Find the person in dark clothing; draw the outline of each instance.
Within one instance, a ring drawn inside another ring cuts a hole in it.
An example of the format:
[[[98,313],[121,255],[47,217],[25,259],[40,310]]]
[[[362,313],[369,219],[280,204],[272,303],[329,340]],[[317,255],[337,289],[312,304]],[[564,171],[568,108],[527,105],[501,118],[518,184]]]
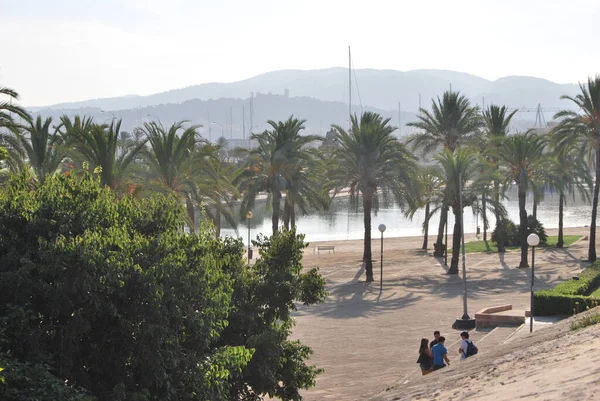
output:
[[[422,374],[425,375],[433,371],[433,355],[428,345],[428,338],[423,338],[420,345],[419,350],[419,357],[417,361],[419,364]]]
[[[440,332],[436,330],[435,332],[434,330],[434,340],[431,341],[429,347],[431,349],[439,342]]]

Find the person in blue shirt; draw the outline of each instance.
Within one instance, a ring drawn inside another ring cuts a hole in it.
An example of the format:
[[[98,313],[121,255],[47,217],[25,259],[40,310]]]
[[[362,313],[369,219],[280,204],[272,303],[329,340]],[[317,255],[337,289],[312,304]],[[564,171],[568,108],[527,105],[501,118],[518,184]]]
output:
[[[433,370],[437,370],[442,368],[450,364],[449,360],[447,356],[447,350],[444,345],[445,341],[445,337],[439,337],[438,342],[431,350],[433,355]],[[445,360],[446,364],[443,364]]]

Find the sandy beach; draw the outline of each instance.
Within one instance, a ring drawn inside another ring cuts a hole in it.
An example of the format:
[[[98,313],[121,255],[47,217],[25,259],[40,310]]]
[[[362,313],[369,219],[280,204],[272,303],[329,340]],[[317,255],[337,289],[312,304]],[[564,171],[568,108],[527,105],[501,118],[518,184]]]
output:
[[[463,283],[461,276],[447,275],[443,260],[431,256],[432,235],[428,252],[421,250],[422,237],[386,238],[384,244],[383,273],[383,285],[380,292],[380,242],[378,237],[373,243],[375,281],[367,284],[361,267],[362,241],[329,241],[318,245],[335,245],[335,252],[322,251],[318,254],[313,252],[317,243],[313,243],[305,250],[304,267],[319,267],[327,282],[328,298],[323,304],[308,307],[300,306],[295,314],[295,327],[292,335],[312,347],[314,354],[311,362],[326,371],[317,378],[317,386],[302,393],[305,400],[360,400],[375,396],[384,390],[400,384],[420,389],[424,379],[435,381],[431,376],[422,377],[416,363],[419,340],[423,337],[431,338],[434,330],[440,330],[446,337],[451,361],[457,361],[459,333],[451,328],[453,321],[463,313],[462,297]],[[511,251],[502,256],[495,253],[467,253],[468,313],[472,315],[481,308],[511,303],[515,309],[525,309],[529,307],[530,269],[518,269],[519,251]],[[587,263],[581,261],[587,254],[588,241],[583,239],[566,249],[540,248],[536,253],[536,289],[547,288],[578,274]],[[497,349],[516,329],[508,328],[491,333],[491,329],[473,331],[471,336],[481,349],[479,359]],[[589,228],[565,228],[565,234],[588,236]],[[466,235],[466,241],[476,240],[475,234]],[[557,230],[549,229],[547,234],[555,236]]]

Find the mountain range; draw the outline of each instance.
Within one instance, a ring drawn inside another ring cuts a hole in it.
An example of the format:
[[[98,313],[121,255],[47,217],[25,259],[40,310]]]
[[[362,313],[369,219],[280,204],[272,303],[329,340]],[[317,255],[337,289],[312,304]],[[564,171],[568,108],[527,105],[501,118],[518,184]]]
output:
[[[204,125],[207,132],[209,127],[235,138],[241,138],[250,128],[250,95],[254,96],[253,108],[254,112],[253,132],[262,128],[267,119],[281,120],[292,114],[308,120],[308,125],[315,131],[323,132],[331,123],[343,124],[347,122],[349,76],[346,68],[329,68],[317,70],[283,70],[266,73],[247,79],[230,83],[206,83],[144,96],[133,95],[57,104],[44,107],[31,107],[31,111],[44,115],[75,114],[87,114],[105,119],[112,113],[115,117],[123,118],[125,126],[133,126],[146,118],[157,117],[166,122],[185,119]],[[569,103],[559,98],[563,95],[574,95],[578,93],[579,87],[573,84],[560,84],[534,77],[509,76],[492,81],[466,73],[442,70],[419,70],[407,71],[364,69],[355,69],[351,75],[353,111],[374,110],[391,119],[395,126],[414,120],[418,107],[430,108],[431,99],[449,89],[458,90],[477,105],[500,104],[515,108],[528,110],[517,114],[515,121],[520,121],[526,125],[535,120],[534,109],[539,105],[543,106],[545,119],[549,120],[557,109],[570,107]]]

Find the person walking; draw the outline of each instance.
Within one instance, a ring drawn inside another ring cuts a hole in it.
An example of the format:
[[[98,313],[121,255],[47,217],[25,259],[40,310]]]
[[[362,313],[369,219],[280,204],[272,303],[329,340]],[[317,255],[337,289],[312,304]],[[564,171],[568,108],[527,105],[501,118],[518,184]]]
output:
[[[471,340],[469,340],[469,332],[464,331],[460,334],[461,338],[461,342],[458,350],[460,357],[461,362],[468,357],[474,355],[478,352],[477,348]]]
[[[451,365],[447,355],[447,350],[444,344],[445,342],[445,337],[440,336],[436,345],[431,349],[433,356],[433,370],[438,370],[445,367]],[[445,360],[446,364],[443,364]]]
[[[433,355],[428,345],[428,338],[423,338],[420,345],[419,350],[419,357],[417,361],[419,364],[422,374],[425,375],[433,371]]]

